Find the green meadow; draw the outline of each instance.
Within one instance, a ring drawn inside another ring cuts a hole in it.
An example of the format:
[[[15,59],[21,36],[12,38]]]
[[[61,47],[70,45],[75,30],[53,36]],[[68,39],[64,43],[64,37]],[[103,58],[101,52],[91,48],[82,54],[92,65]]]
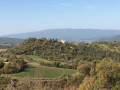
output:
[[[28,57],[32,59],[33,60],[38,61],[49,62],[49,63],[51,62],[47,60],[39,57],[40,56],[30,55],[25,55]]]
[[[37,78],[44,78],[48,79],[57,78],[64,74],[75,74],[76,72],[76,70],[67,69],[59,68],[51,67],[39,66],[27,65],[26,69],[22,72],[19,73],[11,74],[13,77],[22,77]]]

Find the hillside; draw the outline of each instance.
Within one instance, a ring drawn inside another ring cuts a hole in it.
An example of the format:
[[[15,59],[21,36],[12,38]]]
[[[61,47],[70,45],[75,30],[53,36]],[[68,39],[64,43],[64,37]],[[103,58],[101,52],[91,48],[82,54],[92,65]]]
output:
[[[13,38],[17,38],[26,39],[30,37],[41,38],[49,38],[62,40],[71,41],[79,41],[77,42],[81,41],[85,41],[89,42],[92,41],[97,40],[104,37],[109,37],[120,34],[120,31],[118,30],[108,30],[92,29],[47,29],[49,30],[44,30],[40,31],[32,32],[17,34],[3,36],[6,37]]]
[[[102,49],[93,44],[77,44],[77,45],[73,43],[68,43],[70,42],[63,43],[57,40],[52,39],[48,39],[44,38],[40,39],[32,38],[28,38],[30,39],[27,39],[21,44],[20,45],[13,48],[8,51],[9,52],[11,52],[15,54],[22,55],[20,54],[32,55],[36,55],[42,58],[52,61],[70,62],[79,62],[81,60],[85,60],[89,61],[96,60],[100,60],[104,58],[109,58],[113,59],[118,60],[120,59],[119,53],[111,51],[108,49],[109,50],[104,50],[104,48]]]
[[[0,37],[0,48],[9,48],[17,45],[23,42],[24,40],[23,39],[13,38]]]
[[[25,40],[24,41],[24,42],[10,49],[3,53],[0,53],[0,73],[7,73],[11,76],[7,77],[4,75],[0,74],[0,79],[3,84],[0,85],[2,85],[6,84],[7,85],[11,85],[12,90],[14,88],[17,90],[21,89],[22,90],[28,89],[32,88],[32,90],[36,90],[41,88],[43,90],[50,90],[48,89],[56,90],[60,90],[64,89],[69,90],[82,90],[86,90],[90,89],[99,90],[99,89],[104,90],[102,89],[109,90],[107,89],[114,90],[118,90],[120,89],[119,84],[120,86],[120,62],[120,42],[114,41],[116,42],[103,42],[85,43],[81,44],[77,43],[63,42],[59,40],[53,39],[42,38],[40,39],[33,38],[29,38]],[[6,80],[10,80],[12,82],[7,83]],[[89,87],[85,86],[89,85]],[[3,86],[0,88],[4,88]]]

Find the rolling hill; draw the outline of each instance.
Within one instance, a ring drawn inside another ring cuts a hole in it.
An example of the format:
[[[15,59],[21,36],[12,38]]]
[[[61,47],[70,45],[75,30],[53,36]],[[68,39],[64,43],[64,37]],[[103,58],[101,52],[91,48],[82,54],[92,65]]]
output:
[[[109,49],[107,50],[102,49],[100,48],[95,44],[96,45],[92,44],[79,44],[77,45],[73,43],[68,43],[70,42],[63,43],[57,40],[53,39],[48,39],[44,38],[38,39],[34,38],[30,38],[25,40],[24,41],[24,42],[17,46],[8,50],[8,52],[20,55],[22,54],[29,55],[36,55],[44,59],[52,61],[59,61],[63,62],[63,61],[67,62],[71,62],[75,61],[77,62],[81,60],[85,60],[89,61],[96,60],[100,60],[104,58],[109,58],[107,57],[114,59],[113,57],[116,56],[116,60],[119,60],[120,58],[120,57],[119,53],[110,51]]]
[[[101,38],[110,37],[120,34],[120,30],[108,30],[92,29],[47,29],[49,30],[45,30],[33,32],[23,33],[17,34],[7,35],[3,37],[16,38],[25,39],[31,37],[40,38],[44,37],[45,38],[49,38],[61,40],[72,41],[79,41],[77,42],[82,41],[93,41],[97,40]]]

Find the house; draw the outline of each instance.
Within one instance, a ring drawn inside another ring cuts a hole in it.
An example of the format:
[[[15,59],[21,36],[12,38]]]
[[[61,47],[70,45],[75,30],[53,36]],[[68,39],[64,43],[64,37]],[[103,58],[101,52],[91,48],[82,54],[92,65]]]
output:
[[[62,43],[66,43],[66,41],[62,40],[61,41]]]

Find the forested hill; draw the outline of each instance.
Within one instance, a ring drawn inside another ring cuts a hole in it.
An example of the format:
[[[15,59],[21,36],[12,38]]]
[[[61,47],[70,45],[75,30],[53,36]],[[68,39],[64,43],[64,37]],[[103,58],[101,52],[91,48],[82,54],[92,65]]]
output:
[[[21,44],[20,45],[8,50],[8,52],[11,52],[17,54],[35,55],[40,56],[42,58],[49,60],[60,61],[73,62],[77,62],[81,60],[85,60],[89,61],[96,60],[102,60],[104,58],[110,58],[114,60],[120,60],[120,57],[119,52],[113,51],[108,50],[110,49],[104,49],[104,48],[102,49],[101,47],[97,46],[98,45],[94,43],[92,44],[76,44],[62,41],[62,42],[57,40],[51,39],[41,38],[43,39],[30,38],[28,39],[27,39]]]

